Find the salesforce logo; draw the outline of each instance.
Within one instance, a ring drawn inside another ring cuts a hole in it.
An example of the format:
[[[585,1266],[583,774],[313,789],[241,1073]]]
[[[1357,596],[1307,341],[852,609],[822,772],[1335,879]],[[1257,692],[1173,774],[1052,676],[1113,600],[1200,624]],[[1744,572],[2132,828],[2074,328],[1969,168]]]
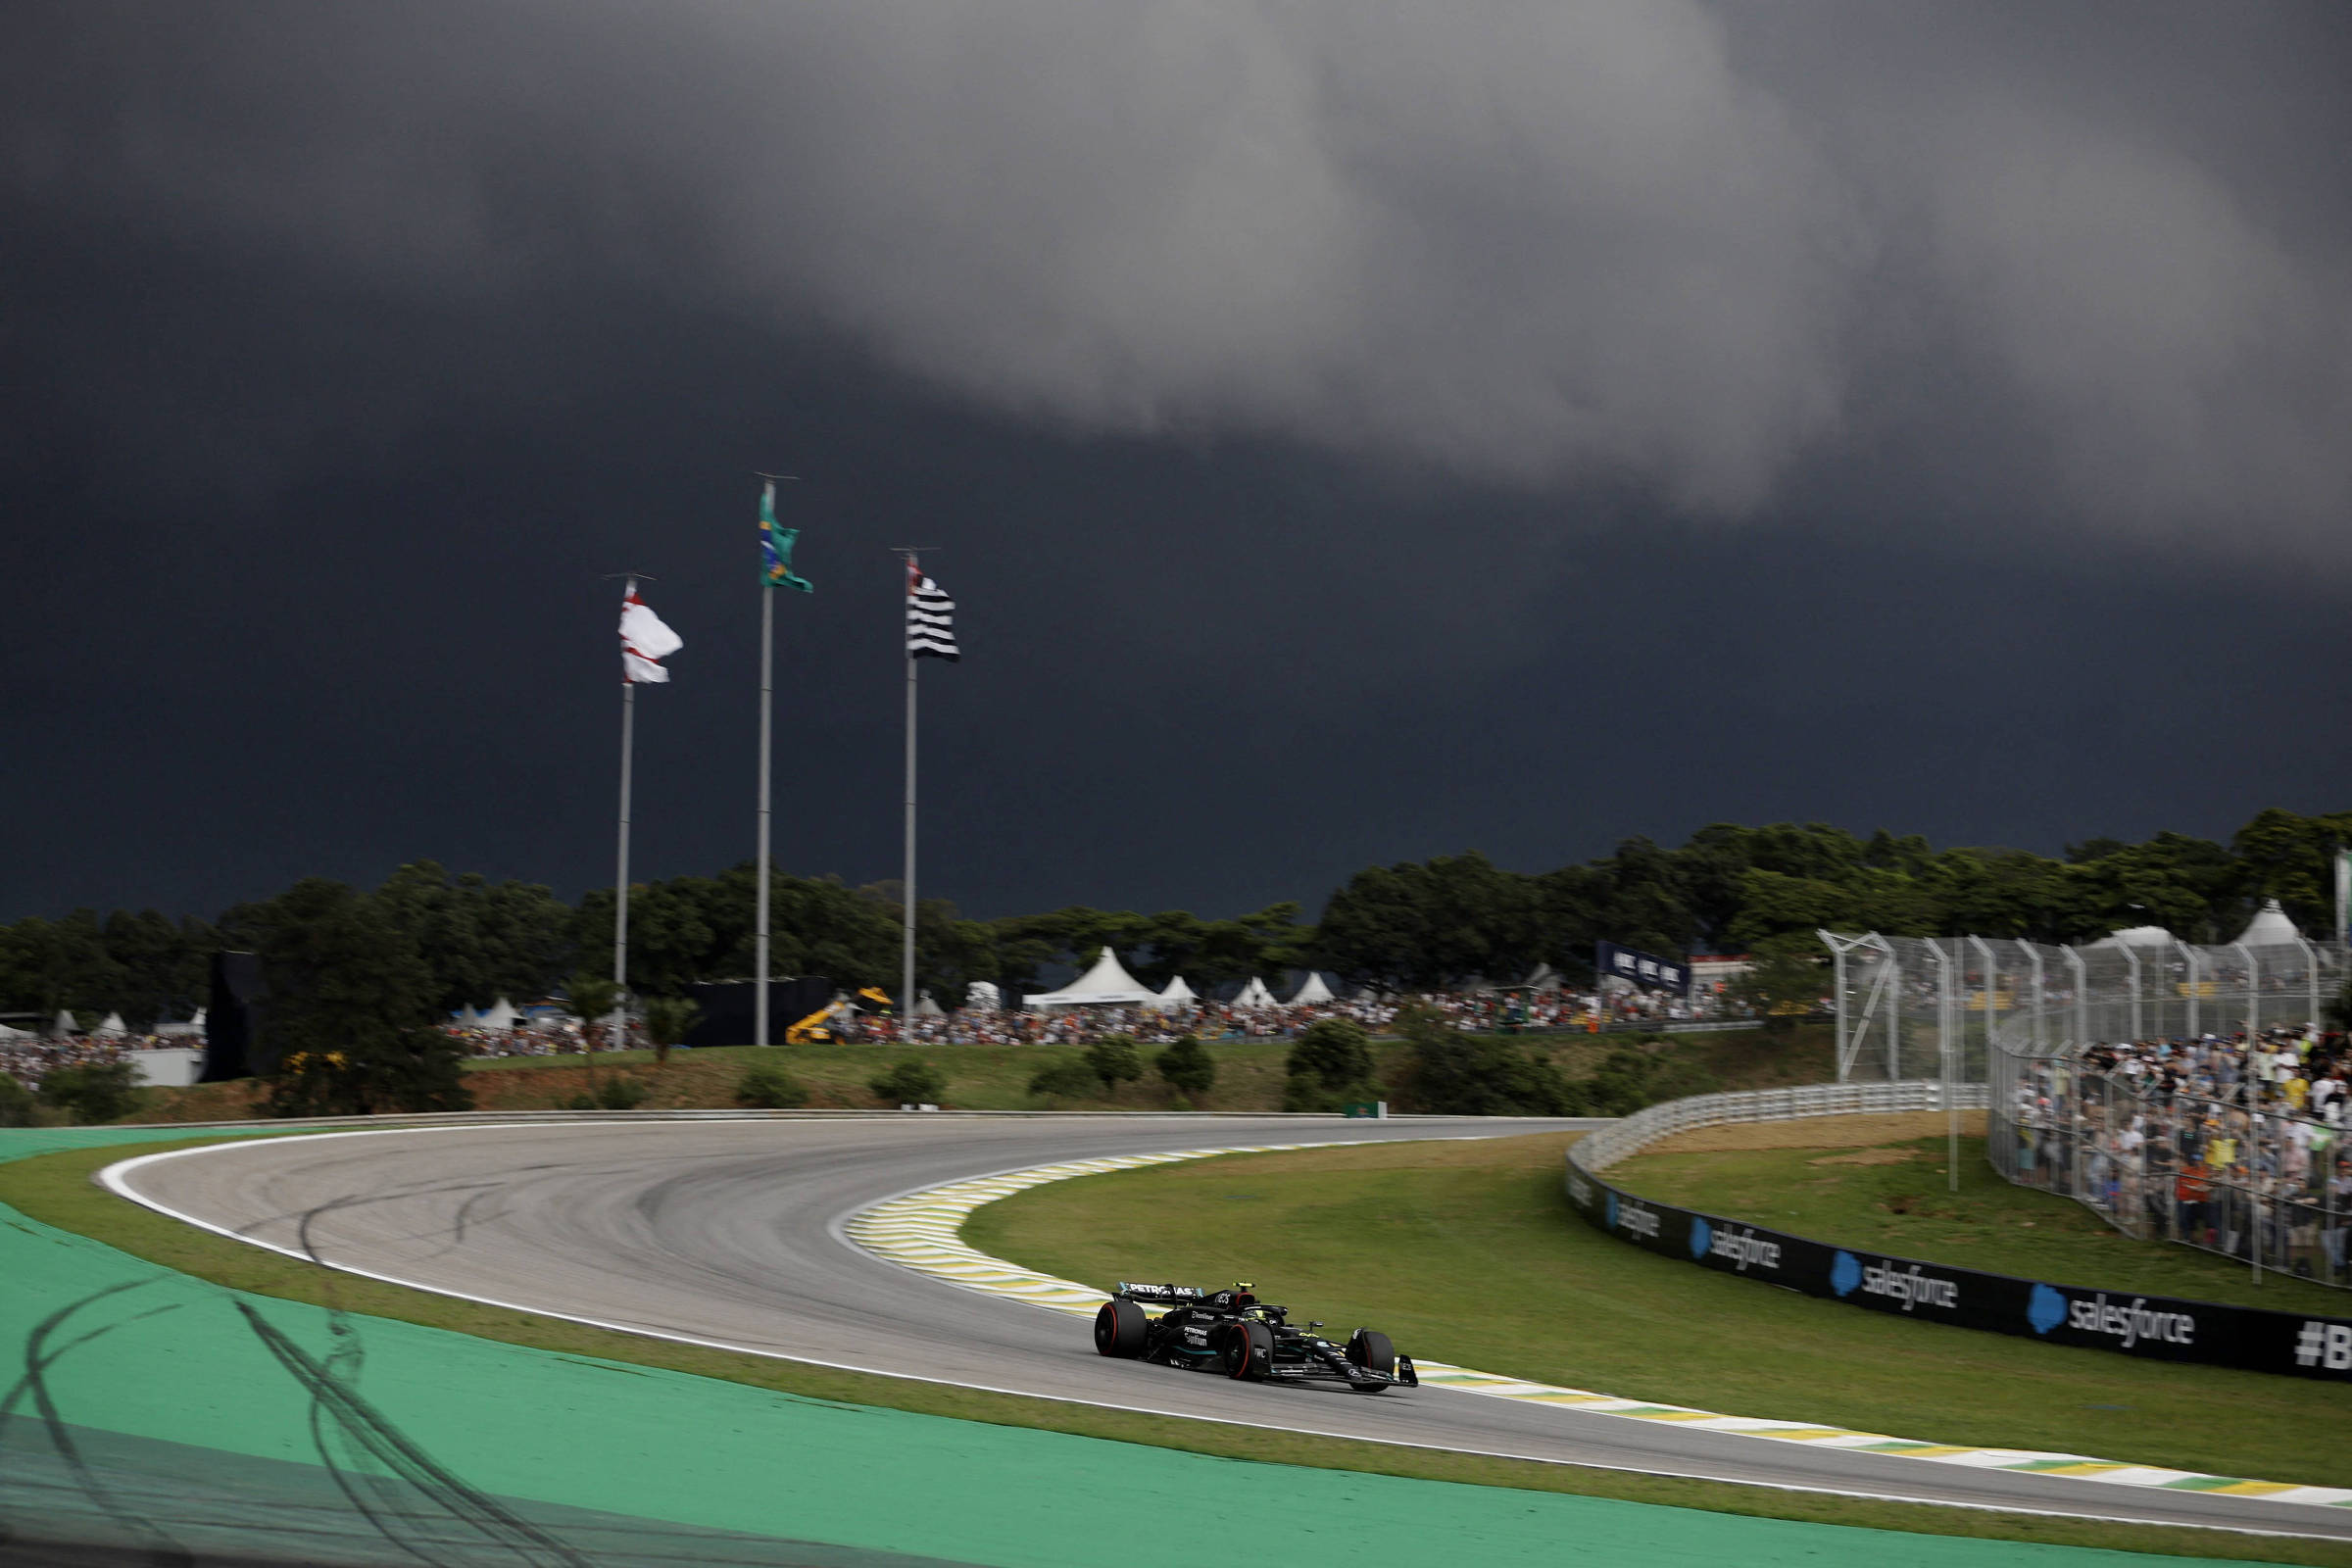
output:
[[[1713,1238],[1712,1228],[1703,1216],[1692,1216],[1689,1243],[1690,1254],[1693,1259],[1703,1259],[1711,1249]]]
[[[2069,1305],[2063,1295],[2045,1284],[2036,1283],[2032,1288],[2027,1312],[2028,1320],[2037,1335],[2044,1335],[2066,1319]]]
[[[1831,1272],[1831,1284],[1836,1295],[1840,1298],[1850,1295],[1862,1280],[1863,1270],[1857,1259],[1847,1251],[1839,1250],[1835,1255]]]

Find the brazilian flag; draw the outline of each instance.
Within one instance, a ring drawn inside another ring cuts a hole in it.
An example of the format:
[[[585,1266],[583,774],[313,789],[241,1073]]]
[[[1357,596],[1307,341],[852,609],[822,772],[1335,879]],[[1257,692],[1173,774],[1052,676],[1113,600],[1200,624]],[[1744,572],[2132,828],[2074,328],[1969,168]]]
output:
[[[782,586],[812,593],[813,584],[792,571],[792,557],[799,530],[779,528],[774,512],[775,485],[771,480],[763,484],[760,523],[763,581],[768,587]]]

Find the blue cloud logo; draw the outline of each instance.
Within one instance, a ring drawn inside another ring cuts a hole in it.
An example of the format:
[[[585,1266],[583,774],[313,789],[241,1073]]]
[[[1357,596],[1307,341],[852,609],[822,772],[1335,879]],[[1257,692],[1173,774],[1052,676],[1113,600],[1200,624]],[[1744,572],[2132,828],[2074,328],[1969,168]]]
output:
[[[1847,1296],[1862,1282],[1863,1268],[1852,1254],[1841,1250],[1836,1253],[1831,1272],[1831,1282],[1834,1292],[1840,1298]]]
[[[1712,1240],[1711,1226],[1704,1217],[1693,1215],[1691,1222],[1689,1245],[1691,1256],[1695,1259],[1704,1259],[1710,1250]]]
[[[2037,1334],[2045,1335],[2065,1320],[2068,1314],[2068,1302],[2063,1294],[2045,1284],[2035,1283],[2031,1292],[2027,1313],[2029,1321]]]
[[[1617,1196],[1613,1189],[1606,1194],[1604,1209],[1604,1229],[1614,1230],[1617,1225]]]

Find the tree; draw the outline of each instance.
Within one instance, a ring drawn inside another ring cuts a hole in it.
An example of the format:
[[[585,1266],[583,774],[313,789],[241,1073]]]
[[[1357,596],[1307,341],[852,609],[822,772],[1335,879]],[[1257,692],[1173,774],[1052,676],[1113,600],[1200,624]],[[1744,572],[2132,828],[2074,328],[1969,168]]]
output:
[[[568,1003],[572,1015],[582,1023],[584,1038],[615,1012],[620,1001],[620,987],[611,979],[593,974],[580,974],[572,977],[566,984]],[[584,1045],[593,1053],[593,1039],[584,1039]],[[618,1050],[619,1040],[616,1030],[613,1045]]]
[[[1287,1055],[1286,1070],[1293,1077],[1311,1077],[1327,1088],[1339,1090],[1360,1085],[1370,1078],[1373,1065],[1368,1034],[1360,1024],[1348,1018],[1325,1018],[1308,1025]]]
[[[1217,1072],[1216,1062],[1211,1054],[1195,1035],[1189,1033],[1182,1036],[1159,1054],[1154,1063],[1158,1075],[1176,1091],[1189,1096],[1203,1095],[1213,1087]]]
[[[1082,1058],[1086,1066],[1102,1084],[1106,1096],[1115,1096],[1118,1083],[1139,1080],[1143,1071],[1143,1061],[1134,1037],[1121,1033],[1112,1033],[1104,1036],[1086,1048]]]
[[[42,1102],[66,1110],[75,1122],[90,1124],[114,1121],[135,1109],[138,1101],[133,1068],[127,1060],[117,1060],[66,1066],[51,1070],[43,1079],[37,1096]]]
[[[250,915],[269,1000],[262,1039],[276,1064],[270,1076],[270,1109],[278,1116],[468,1109],[473,1101],[462,1082],[463,1046],[432,1027],[436,1012],[431,977],[406,935],[374,898],[330,880],[305,879]]]
[[[1749,969],[1734,982],[1733,995],[1764,1018],[1767,1029],[1786,1030],[1818,1005],[1827,989],[1819,941],[1811,934],[1792,934],[1765,939],[1751,949]]]
[[[654,1046],[657,1067],[665,1066],[670,1050],[683,1041],[701,1015],[700,1004],[692,999],[670,997],[654,997],[647,1001],[644,1007],[647,1034]]]
[[[879,1101],[890,1105],[935,1103],[940,1101],[946,1086],[946,1077],[938,1067],[920,1057],[906,1057],[869,1082],[868,1088]]]
[[[1515,1040],[1499,1036],[1466,1034],[1451,1027],[1440,1013],[1414,1007],[1398,1017],[1397,1027],[1408,1048],[1410,1096],[1415,1108],[1428,1113],[1481,1115],[1499,1114],[1564,1115],[1574,1109],[1574,1099],[1566,1082],[1549,1061],[1531,1056]]]
[[[1367,1035],[1360,1025],[1349,1019],[1320,1019],[1304,1030],[1287,1057],[1283,1108],[1292,1111],[1329,1111],[1349,1102],[1379,1098],[1369,1084],[1373,1064]]]

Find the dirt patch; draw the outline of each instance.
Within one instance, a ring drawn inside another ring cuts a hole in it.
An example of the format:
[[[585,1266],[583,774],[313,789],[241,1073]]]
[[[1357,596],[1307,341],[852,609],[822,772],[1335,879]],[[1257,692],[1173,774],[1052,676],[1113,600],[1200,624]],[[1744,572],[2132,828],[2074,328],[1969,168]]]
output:
[[[1277,1168],[1285,1174],[1336,1170],[1368,1171],[1372,1170],[1498,1167],[1555,1169],[1567,1146],[1586,1134],[1549,1132],[1516,1137],[1460,1139],[1452,1138],[1354,1145],[1289,1152],[1235,1156],[1220,1162],[1223,1169],[1236,1173],[1255,1169],[1253,1161],[1279,1162]]]
[[[1835,1115],[1784,1121],[1730,1124],[1681,1133],[1645,1147],[1643,1154],[1772,1149],[1865,1149],[1939,1135],[1946,1131],[1946,1114],[1939,1111],[1863,1115]],[[1984,1136],[1986,1112],[1963,1111],[1960,1120],[1962,1136]]]
[[[1918,1151],[1894,1147],[1882,1147],[1850,1151],[1817,1157],[1805,1162],[1810,1166],[1838,1165],[1889,1165],[1908,1162],[1919,1157]]]

